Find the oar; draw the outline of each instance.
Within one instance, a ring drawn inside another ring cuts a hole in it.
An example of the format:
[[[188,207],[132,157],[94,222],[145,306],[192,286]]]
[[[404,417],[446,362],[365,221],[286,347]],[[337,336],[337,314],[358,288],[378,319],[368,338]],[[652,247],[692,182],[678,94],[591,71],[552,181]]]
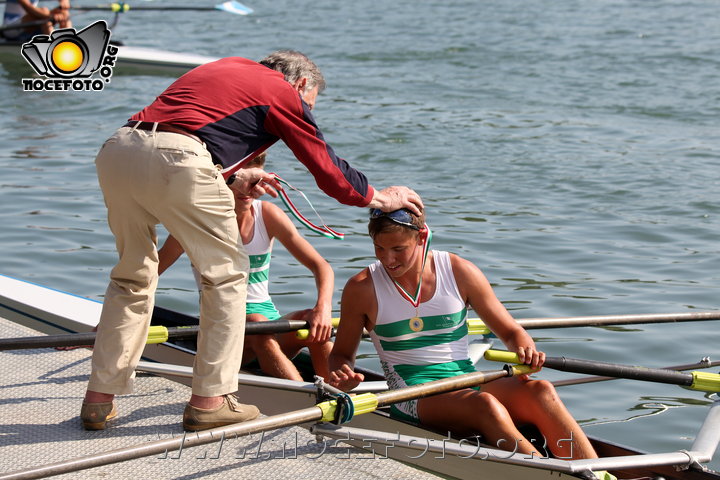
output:
[[[11,338],[0,339],[0,351],[9,350],[29,349],[55,347],[84,346],[93,345],[96,337],[96,332],[83,333]],[[245,335],[253,335],[270,334],[290,332],[307,327],[307,322],[300,320],[277,320],[270,322],[260,322],[246,323],[245,330]],[[197,337],[199,326],[174,327],[151,326],[146,344],[154,344],[167,342],[171,338],[177,340]]]
[[[554,381],[552,382],[555,387],[569,386],[582,384],[616,380],[616,377],[598,376],[584,376],[586,377],[581,377]],[[700,368],[705,369],[720,366],[720,361],[710,361],[709,357],[705,357],[699,362],[688,364],[668,366],[662,367],[662,369],[678,371],[684,371],[698,369]]]
[[[527,329],[562,328],[597,326],[641,324],[667,323],[720,320],[720,311],[716,312],[704,312],[661,314],[637,314],[565,317],[517,319],[517,323]],[[469,335],[486,335],[492,333],[480,318],[469,318],[467,322]],[[299,339],[306,339],[308,334],[307,330],[298,330],[297,335]],[[340,318],[333,318],[333,326],[338,327]]]
[[[528,369],[523,366],[512,367],[508,366],[503,370],[476,372],[404,388],[377,393],[368,393],[352,396],[343,394],[336,400],[325,401],[311,407],[241,423],[225,426],[168,439],[145,443],[115,450],[0,475],[0,480],[43,478],[138,458],[162,454],[172,451],[217,442],[227,438],[238,437],[311,422],[337,422],[344,423],[356,415],[370,413],[383,406],[479,385],[504,377],[528,373]]]
[[[546,318],[531,318],[518,320],[518,323],[526,329],[537,329],[567,327],[575,327],[642,324],[666,323],[720,320],[720,311],[706,312],[679,313],[665,314],[638,314],[616,315],[587,316]],[[490,330],[481,322],[473,325],[471,321],[470,328],[479,331],[484,328],[486,334]]]
[[[42,19],[21,23],[5,25],[0,26],[0,32],[10,30],[16,30],[40,26],[48,23],[49,19]]]
[[[695,371],[687,373],[664,369],[625,365],[563,357],[546,357],[543,366],[555,370],[636,380],[661,383],[672,384],[706,392],[720,392],[720,374]],[[516,353],[506,351],[488,350],[484,356],[487,360],[510,363],[518,363],[519,359]]]
[[[208,11],[217,10],[240,15],[247,15],[252,13],[253,9],[242,4],[234,0],[230,0],[223,3],[212,6],[181,6],[143,5],[136,5],[132,6],[123,2],[118,2],[105,5],[89,5],[71,6],[72,10],[83,11],[101,10],[115,12],[126,12],[130,10],[146,10],[177,11],[185,10],[194,11]]]

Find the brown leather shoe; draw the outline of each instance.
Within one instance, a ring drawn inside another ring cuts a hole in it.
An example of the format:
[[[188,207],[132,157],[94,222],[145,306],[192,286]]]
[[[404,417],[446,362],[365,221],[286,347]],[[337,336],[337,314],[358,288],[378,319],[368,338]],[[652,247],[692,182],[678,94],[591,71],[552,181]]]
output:
[[[223,395],[223,402],[219,407],[212,409],[204,409],[195,407],[189,404],[185,408],[183,416],[183,428],[187,431],[198,431],[252,420],[258,417],[260,412],[256,406],[239,403],[233,394]]]
[[[114,401],[109,402],[90,403],[83,402],[80,415],[83,425],[86,430],[102,430],[106,428],[106,423],[117,417],[117,409]]]

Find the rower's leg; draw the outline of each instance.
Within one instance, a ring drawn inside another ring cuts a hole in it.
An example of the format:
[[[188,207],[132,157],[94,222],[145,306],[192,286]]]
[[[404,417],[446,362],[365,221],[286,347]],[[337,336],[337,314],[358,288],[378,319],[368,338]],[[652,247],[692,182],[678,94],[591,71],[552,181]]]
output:
[[[533,424],[538,428],[546,440],[548,449],[558,458],[570,459],[589,458],[597,458],[597,454],[585,434],[565,406],[551,383],[544,380],[523,380],[514,377],[495,381],[483,386],[483,390],[496,396],[507,408],[514,421],[518,424]]]
[[[494,447],[522,454],[539,456],[541,455],[516,427],[507,409],[491,394],[470,389],[456,391],[420,399],[418,403],[418,417],[423,424],[443,430],[448,430],[461,434],[475,435],[480,434],[485,442]]]
[[[288,379],[302,381],[302,377],[293,363],[284,353],[275,335],[247,335],[245,338],[246,345],[252,349],[256,356],[262,370],[267,374],[275,377]],[[260,314],[251,314],[247,316],[247,322],[256,322],[269,321],[266,317]]]

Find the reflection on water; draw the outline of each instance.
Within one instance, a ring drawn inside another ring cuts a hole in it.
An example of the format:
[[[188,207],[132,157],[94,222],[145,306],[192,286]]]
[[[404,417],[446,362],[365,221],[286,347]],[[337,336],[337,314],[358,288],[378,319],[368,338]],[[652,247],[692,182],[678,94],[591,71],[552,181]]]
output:
[[[626,422],[630,422],[639,419],[663,414],[673,409],[692,407],[709,407],[714,402],[700,400],[695,398],[675,397],[649,396],[647,397],[641,397],[642,402],[628,408],[627,412],[641,412],[636,414],[621,418],[613,419],[593,419],[577,420],[582,426],[590,426]]]

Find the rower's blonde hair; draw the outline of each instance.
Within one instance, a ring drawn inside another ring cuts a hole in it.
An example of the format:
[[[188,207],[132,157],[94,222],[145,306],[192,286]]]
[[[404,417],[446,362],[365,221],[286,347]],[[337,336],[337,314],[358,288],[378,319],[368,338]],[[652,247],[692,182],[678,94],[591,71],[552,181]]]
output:
[[[264,168],[265,166],[267,156],[267,152],[262,152],[252,159],[247,164],[243,165],[243,168]]]

